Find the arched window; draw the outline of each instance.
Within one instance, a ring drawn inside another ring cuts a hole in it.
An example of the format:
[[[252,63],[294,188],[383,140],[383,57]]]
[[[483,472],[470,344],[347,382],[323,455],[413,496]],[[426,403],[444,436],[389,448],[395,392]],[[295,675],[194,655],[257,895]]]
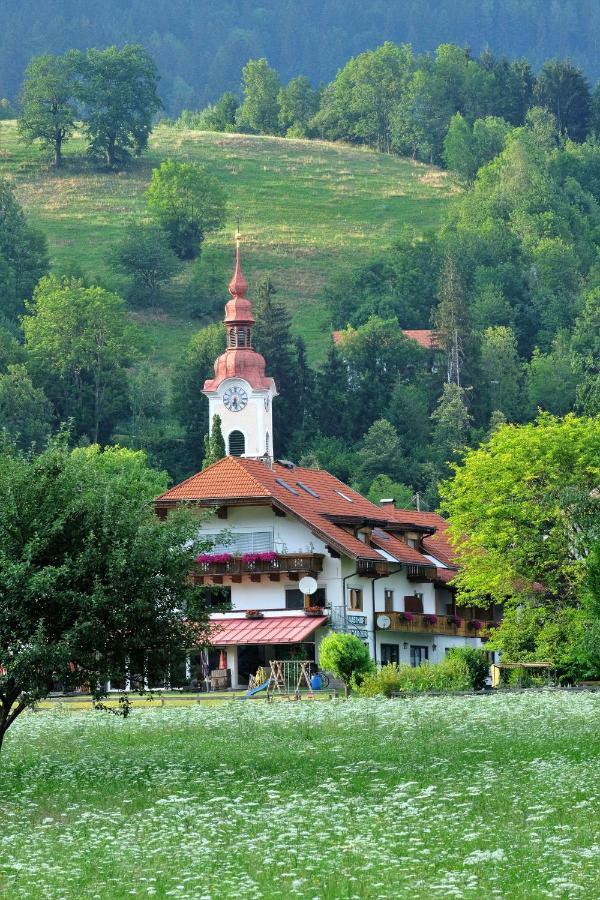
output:
[[[242,456],[245,452],[245,438],[243,433],[238,430],[230,432],[229,439],[229,456]]]

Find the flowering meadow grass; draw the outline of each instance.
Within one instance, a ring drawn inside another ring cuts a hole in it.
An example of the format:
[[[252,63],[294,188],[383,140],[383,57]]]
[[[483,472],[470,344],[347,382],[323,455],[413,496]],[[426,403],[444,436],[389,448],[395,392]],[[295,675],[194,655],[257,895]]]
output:
[[[600,896],[600,695],[544,692],[476,697],[286,703],[234,702],[212,707],[136,710],[126,722],[103,712],[41,712],[25,716],[10,730],[0,760],[0,896],[9,898],[111,898],[138,897],[219,898],[377,898],[407,897],[592,898]]]

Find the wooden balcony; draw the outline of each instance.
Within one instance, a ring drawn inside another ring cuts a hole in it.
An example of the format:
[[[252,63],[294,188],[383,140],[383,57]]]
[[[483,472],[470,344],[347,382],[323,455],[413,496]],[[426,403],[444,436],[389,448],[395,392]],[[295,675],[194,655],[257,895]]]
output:
[[[226,562],[206,562],[196,563],[195,569],[192,573],[193,581],[198,584],[221,584],[226,583],[225,578],[234,583],[239,583],[245,577],[252,581],[261,582],[262,576],[266,576],[273,581],[278,581],[282,575],[286,575],[290,580],[297,580],[304,575],[315,575],[322,571],[324,555],[320,554],[303,554],[280,554],[273,560],[245,560],[241,557],[234,557]]]
[[[377,622],[380,616],[387,616],[391,623],[389,628],[383,629],[377,624],[377,630],[381,632],[390,631],[395,631],[411,633],[429,633],[439,635],[444,635],[486,639],[489,635],[489,627],[494,627],[495,623],[479,620],[470,620],[462,619],[460,623],[454,622],[452,616],[417,613],[412,614],[412,621],[407,621],[404,617],[405,613],[397,612],[377,612],[376,617]],[[472,621],[482,622],[482,628],[473,628]]]

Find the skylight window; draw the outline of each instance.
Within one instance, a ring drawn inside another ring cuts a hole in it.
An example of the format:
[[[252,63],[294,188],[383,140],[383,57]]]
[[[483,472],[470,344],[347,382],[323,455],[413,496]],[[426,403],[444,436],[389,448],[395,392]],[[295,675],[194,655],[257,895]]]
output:
[[[294,488],[281,478],[276,478],[275,480],[277,484],[278,484],[287,490],[287,491],[296,496],[299,496],[299,493]]]
[[[336,489],[335,492],[345,500],[350,503],[351,503],[355,502],[349,497],[341,491]]]
[[[315,498],[320,499],[320,495],[311,488],[302,482],[299,481],[295,483],[299,487],[304,491],[310,495]]]

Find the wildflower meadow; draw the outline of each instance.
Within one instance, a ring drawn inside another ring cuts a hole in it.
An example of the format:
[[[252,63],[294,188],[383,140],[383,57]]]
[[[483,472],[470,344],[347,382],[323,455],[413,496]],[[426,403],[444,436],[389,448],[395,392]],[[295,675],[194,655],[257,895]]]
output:
[[[234,701],[211,707],[135,710],[126,721],[106,713],[53,711],[25,714],[10,732],[0,759],[0,896],[8,898],[119,898],[131,897],[220,898],[382,898],[405,897],[590,898],[600,896],[600,694],[544,691],[476,697],[269,703]]]

